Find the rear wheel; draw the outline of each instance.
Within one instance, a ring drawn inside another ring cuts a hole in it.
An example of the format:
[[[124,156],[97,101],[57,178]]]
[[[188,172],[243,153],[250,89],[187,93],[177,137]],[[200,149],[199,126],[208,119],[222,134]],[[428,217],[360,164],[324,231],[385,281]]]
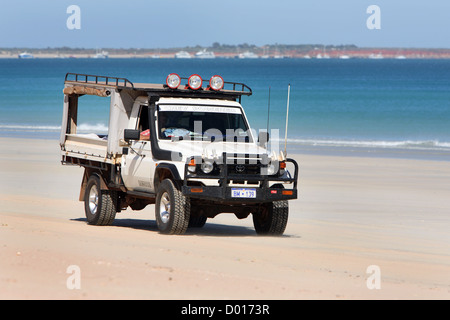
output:
[[[281,201],[276,201],[264,205],[255,213],[253,213],[253,223],[257,234],[266,235],[282,235],[284,232],[287,224],[288,218],[289,207],[288,206],[288,201],[283,200]]]
[[[183,195],[181,191],[176,188],[173,182],[169,179],[163,180],[159,186],[155,206],[155,216],[157,225],[160,232],[166,234],[184,234],[188,227],[190,215],[190,202],[188,198]]]
[[[84,195],[85,209],[85,213],[88,223],[92,225],[111,225],[114,221],[117,210],[117,192],[115,191],[101,189],[100,178],[96,175],[92,175],[88,180]]]

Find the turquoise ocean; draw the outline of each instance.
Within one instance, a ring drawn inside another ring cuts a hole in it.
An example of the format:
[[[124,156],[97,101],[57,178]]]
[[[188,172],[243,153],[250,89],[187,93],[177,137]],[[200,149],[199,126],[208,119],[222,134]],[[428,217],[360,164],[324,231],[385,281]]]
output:
[[[108,59],[0,59],[0,137],[58,139],[62,114],[64,77],[67,72],[94,74],[128,78],[132,82],[164,83],[167,75],[173,72],[186,77],[196,72],[207,82],[212,75],[221,75],[225,81],[242,82],[251,87],[254,94],[241,100],[252,127],[257,130],[266,129],[268,121],[270,129],[279,129],[280,144],[284,146],[288,85],[290,86],[288,139],[289,151],[301,151],[309,153],[333,153],[367,155],[384,155],[431,158],[450,161],[450,60],[348,59],[192,59]],[[88,101],[84,118],[79,119],[81,130],[105,132],[108,126],[107,99],[95,98]]]

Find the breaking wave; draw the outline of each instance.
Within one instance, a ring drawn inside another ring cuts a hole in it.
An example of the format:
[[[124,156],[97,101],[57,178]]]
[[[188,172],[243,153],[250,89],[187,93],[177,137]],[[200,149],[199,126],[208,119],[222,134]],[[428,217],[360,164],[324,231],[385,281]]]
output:
[[[450,150],[450,142],[443,142],[436,140],[420,140],[416,141],[412,140],[397,141],[359,140],[349,140],[305,139],[288,139],[288,143],[299,145],[317,146],[328,147],[352,147],[359,148],[357,147],[366,148],[405,149],[428,150]]]
[[[288,143],[292,145],[305,146],[332,147],[372,148],[395,149],[433,150],[439,150],[450,151],[450,142],[435,140],[404,140],[392,141],[370,140],[360,140],[328,139],[310,139],[288,138]],[[6,124],[0,124],[0,132],[21,132],[25,133],[30,132],[42,132],[59,133],[61,129],[61,126],[53,125],[28,125]],[[91,124],[87,123],[81,123],[78,127],[78,133],[108,133],[108,126],[102,123]],[[284,143],[284,139],[273,136],[273,141],[277,141],[280,145]]]
[[[78,126],[78,130],[81,131],[85,131],[102,132],[107,132],[108,130],[108,126],[100,123],[96,124],[81,124]]]
[[[5,131],[12,131],[35,132],[58,132],[61,130],[61,126],[47,125],[6,125],[0,124],[0,130]],[[107,132],[109,128],[105,125],[100,123],[96,124],[91,124],[83,123],[78,126],[78,131],[85,132],[89,131],[94,132]]]
[[[20,125],[0,125],[0,129],[4,130],[13,131],[26,131],[30,132],[37,131],[59,131],[61,127],[59,126],[39,125],[40,126]]]

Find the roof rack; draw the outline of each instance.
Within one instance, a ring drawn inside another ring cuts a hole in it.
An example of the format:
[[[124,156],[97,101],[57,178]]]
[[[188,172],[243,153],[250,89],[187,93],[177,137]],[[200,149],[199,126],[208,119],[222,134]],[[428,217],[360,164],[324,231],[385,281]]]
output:
[[[120,87],[135,89],[132,82],[125,78],[121,78],[106,76],[91,75],[85,74],[71,73],[67,73],[65,77],[65,81],[68,81],[80,83],[89,84],[106,85]]]
[[[116,87],[119,89],[129,89],[139,91],[143,91],[147,93],[155,93],[162,96],[190,96],[194,95],[200,97],[209,97],[226,96],[234,98],[239,98],[243,95],[249,96],[252,95],[252,91],[250,87],[242,83],[232,82],[224,82],[224,84],[227,88],[217,91],[212,90],[208,87],[197,90],[192,90],[187,86],[176,89],[171,89],[165,84],[134,83],[125,78],[73,73],[67,73],[65,77],[65,83],[76,83],[81,85],[96,86],[109,86]],[[189,78],[182,78],[181,79],[186,80]]]

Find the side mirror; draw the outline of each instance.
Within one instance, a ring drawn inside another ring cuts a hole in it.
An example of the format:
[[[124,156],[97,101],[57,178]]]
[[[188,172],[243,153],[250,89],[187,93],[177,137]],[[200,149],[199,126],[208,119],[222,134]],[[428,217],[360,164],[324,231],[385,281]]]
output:
[[[128,142],[131,140],[139,140],[140,138],[140,132],[139,130],[131,129],[124,129],[124,140]]]
[[[259,132],[258,137],[258,145],[264,148],[269,140],[269,133],[267,132]]]

